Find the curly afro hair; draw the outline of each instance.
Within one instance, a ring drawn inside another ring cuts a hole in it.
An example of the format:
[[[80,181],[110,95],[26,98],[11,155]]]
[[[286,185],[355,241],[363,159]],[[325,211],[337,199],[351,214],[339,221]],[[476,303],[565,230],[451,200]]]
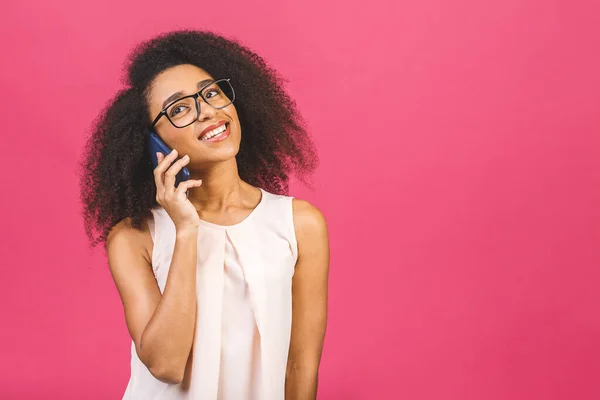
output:
[[[211,32],[184,30],[162,34],[134,48],[126,63],[125,88],[119,91],[95,120],[79,165],[81,198],[86,232],[92,247],[104,243],[112,227],[125,218],[130,218],[131,226],[141,230],[143,219],[150,215],[150,210],[156,206],[156,190],[151,162],[146,150],[150,119],[147,107],[147,98],[150,84],[156,76],[166,69],[182,64],[190,64],[200,67],[215,78],[230,77],[236,92],[236,107],[242,129],[242,140],[236,157],[240,178],[250,184],[278,194],[287,194],[290,175],[294,174],[301,181],[307,184],[307,178],[314,170],[318,161],[314,146],[294,102],[283,89],[283,79],[260,56],[237,42]]]

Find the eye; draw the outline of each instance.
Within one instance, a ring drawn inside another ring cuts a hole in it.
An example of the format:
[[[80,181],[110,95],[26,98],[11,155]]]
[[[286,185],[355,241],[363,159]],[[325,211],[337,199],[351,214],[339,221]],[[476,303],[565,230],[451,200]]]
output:
[[[205,94],[205,98],[209,99],[213,97],[217,96],[222,93],[221,92],[218,88],[210,88]]]
[[[169,116],[172,117],[176,117],[181,115],[187,112],[190,108],[188,105],[184,104],[177,104],[173,106],[172,106],[169,112]]]

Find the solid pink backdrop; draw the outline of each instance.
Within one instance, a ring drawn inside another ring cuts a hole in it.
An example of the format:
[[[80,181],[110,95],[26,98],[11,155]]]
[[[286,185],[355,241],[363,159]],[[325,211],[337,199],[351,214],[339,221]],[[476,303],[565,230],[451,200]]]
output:
[[[331,234],[330,315],[320,375],[319,400],[438,399],[475,400],[600,399],[600,179],[600,6],[594,1],[509,0],[495,3],[472,1],[265,1],[212,2],[126,1],[17,1],[3,6],[0,28],[2,47],[1,101],[2,115],[1,266],[0,399],[118,399],[128,381],[130,344],[121,304],[101,250],[88,250],[79,207],[76,165],[92,120],[120,86],[121,64],[133,45],[160,32],[181,27],[210,29],[240,40],[258,52],[289,81],[288,86],[316,139],[322,163],[314,179],[314,192],[294,183],[292,194],[313,201],[327,216]]]

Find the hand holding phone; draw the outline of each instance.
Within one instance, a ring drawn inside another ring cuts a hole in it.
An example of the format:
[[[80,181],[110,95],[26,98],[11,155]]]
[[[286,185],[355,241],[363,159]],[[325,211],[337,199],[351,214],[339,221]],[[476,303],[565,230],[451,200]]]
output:
[[[154,169],[158,166],[159,162],[156,153],[158,152],[162,153],[165,157],[170,154],[172,150],[168,147],[164,141],[154,132],[150,132],[148,142],[148,149],[153,168]],[[176,175],[175,187],[178,187],[179,184],[190,179],[190,174],[187,168],[183,167]]]
[[[175,188],[175,177],[180,171],[190,160],[189,156],[187,155],[177,161],[177,151],[174,150],[165,157],[161,152],[157,152],[158,165],[154,170],[154,176],[156,187],[156,200],[166,211],[174,223],[175,227],[177,231],[186,230],[194,230],[198,228],[200,221],[198,213],[195,207],[187,197],[187,191],[193,187],[198,187],[202,184],[202,180],[188,180],[181,183],[178,188]]]

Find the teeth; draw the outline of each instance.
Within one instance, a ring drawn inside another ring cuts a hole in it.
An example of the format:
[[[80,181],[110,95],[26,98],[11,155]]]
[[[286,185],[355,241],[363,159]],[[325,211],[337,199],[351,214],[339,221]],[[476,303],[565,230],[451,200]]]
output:
[[[226,128],[226,124],[224,124],[219,127],[209,132],[202,137],[201,140],[208,140],[212,138],[225,131],[227,127]]]

